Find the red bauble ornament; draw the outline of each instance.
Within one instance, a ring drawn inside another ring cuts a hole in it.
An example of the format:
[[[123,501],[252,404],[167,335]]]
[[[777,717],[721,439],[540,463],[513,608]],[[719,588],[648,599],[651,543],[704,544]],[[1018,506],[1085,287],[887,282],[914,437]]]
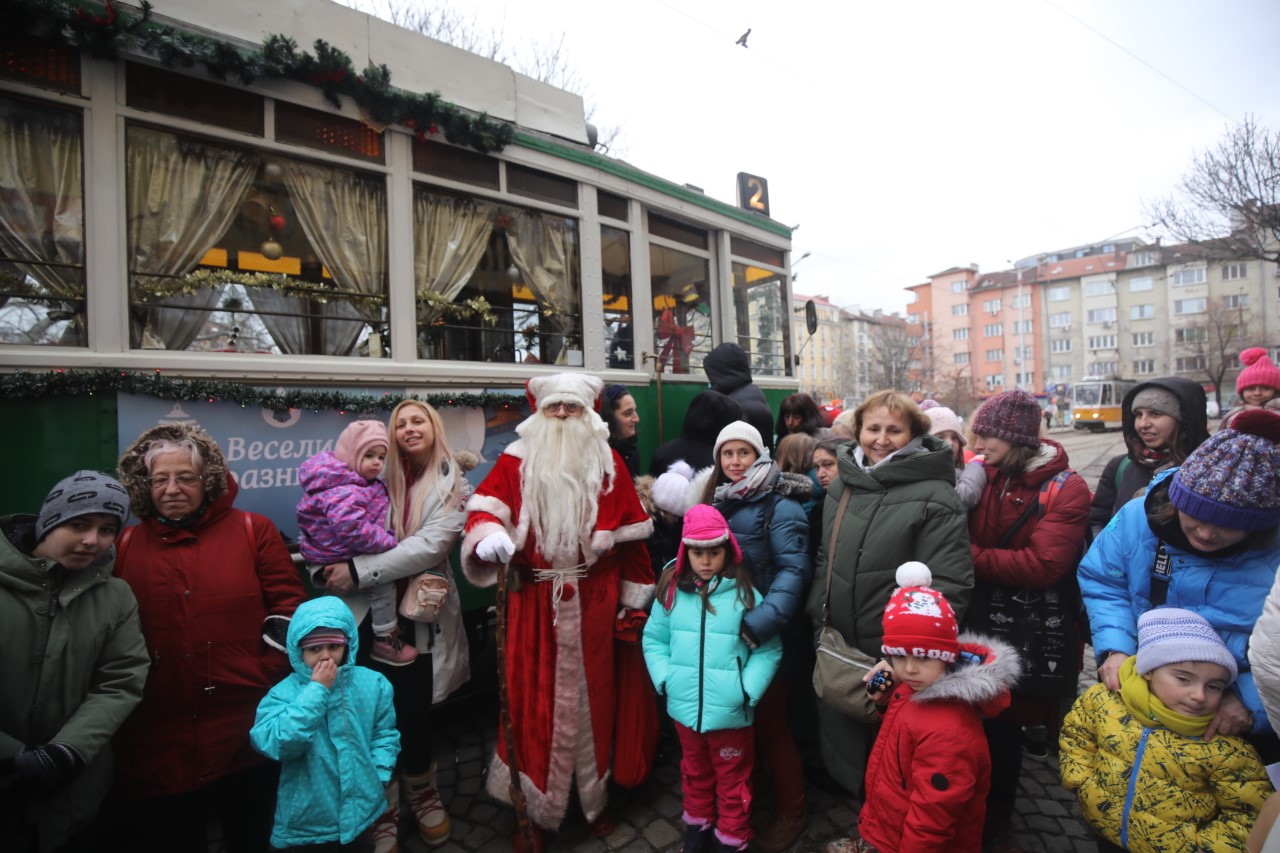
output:
[[[287,224],[285,217],[279,214],[274,214],[269,217],[268,223],[271,230],[276,233],[281,233],[285,228]]]

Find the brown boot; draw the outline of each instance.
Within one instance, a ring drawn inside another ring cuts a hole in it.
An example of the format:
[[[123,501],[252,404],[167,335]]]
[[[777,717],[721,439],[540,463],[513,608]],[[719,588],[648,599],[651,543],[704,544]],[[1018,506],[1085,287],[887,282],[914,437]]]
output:
[[[782,815],[776,815],[772,821],[756,836],[752,844],[753,848],[761,853],[780,853],[793,845],[807,828],[808,823],[807,814],[793,817]]]

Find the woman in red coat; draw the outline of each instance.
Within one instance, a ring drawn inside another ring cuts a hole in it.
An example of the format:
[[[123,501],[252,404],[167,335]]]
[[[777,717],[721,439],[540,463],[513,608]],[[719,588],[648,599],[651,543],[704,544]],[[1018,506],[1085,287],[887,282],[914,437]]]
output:
[[[1022,764],[1021,727],[1044,724],[1054,744],[1061,721],[1074,697],[1082,659],[1081,602],[1076,576],[1088,525],[1090,493],[1082,478],[1068,468],[1068,456],[1060,444],[1040,437],[1041,409],[1032,396],[1022,391],[1008,391],[991,397],[974,416],[975,451],[985,456],[987,485],[968,519],[975,579],[974,595],[965,619],[966,629],[1004,641],[1014,648],[1023,662],[1023,675],[1013,693],[1011,707],[997,718],[984,722],[993,761],[987,813],[987,838],[992,850],[1011,850],[1006,839]]]
[[[267,518],[233,508],[237,487],[214,440],[196,425],[160,425],[143,433],[120,459],[120,478],[142,523],[125,531],[117,543],[116,573],[134,590],[151,664],[142,702],[119,733],[118,748],[121,794],[143,813],[137,826],[129,827],[140,849],[207,851],[206,825],[211,817],[221,821],[226,849],[240,851],[267,850],[274,810],[277,765],[268,763],[251,748],[248,736],[258,704],[272,686],[291,670],[286,655],[267,644],[267,636],[284,638],[288,619],[306,595],[278,529]]]

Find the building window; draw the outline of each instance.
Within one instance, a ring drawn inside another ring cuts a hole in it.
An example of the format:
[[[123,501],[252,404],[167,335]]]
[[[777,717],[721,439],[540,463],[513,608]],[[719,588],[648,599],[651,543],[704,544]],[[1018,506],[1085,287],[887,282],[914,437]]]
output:
[[[1207,366],[1207,357],[1204,355],[1195,355],[1193,356],[1181,356],[1176,358],[1176,370],[1179,372],[1188,372],[1192,371],[1205,370]]]
[[[1000,362],[1004,360],[1004,354],[1002,349],[990,349],[985,351],[985,362]]]
[[[1154,304],[1138,304],[1130,307],[1130,316],[1132,320],[1150,319],[1154,317]]]
[[[1116,319],[1116,309],[1112,307],[1088,310],[1087,318],[1089,323],[1113,323]]]
[[[1203,297],[1190,299],[1178,300],[1174,301],[1174,311],[1175,315],[1186,315],[1204,313],[1207,306],[1207,300]]]
[[[1020,297],[1016,296],[1011,300],[1012,307],[1017,308],[1026,308],[1031,307],[1031,295],[1028,293],[1024,293]]]
[[[1070,299],[1071,291],[1070,287],[1051,287],[1048,293],[1048,300],[1051,302],[1065,301]]]
[[[957,280],[950,283],[950,288],[952,293],[957,294],[964,293],[966,289],[966,282],[963,280]]]
[[[1180,328],[1175,330],[1175,342],[1179,344],[1194,343],[1201,343],[1207,341],[1208,337],[1208,329],[1202,326],[1196,327]]]
[[[1069,379],[1072,375],[1072,370],[1070,365],[1056,365],[1051,367],[1049,371],[1050,377],[1054,379],[1065,380]]]
[[[985,324],[983,333],[985,337],[999,336],[1003,334],[1001,323],[996,323],[992,324]]]
[[[953,353],[953,362],[958,365],[968,364],[970,360],[970,354],[967,350],[962,352]]]
[[[1115,293],[1114,281],[1109,280],[1097,280],[1088,282],[1085,287],[1085,295],[1091,297],[1102,296]]]
[[[1117,374],[1118,362],[1114,361],[1107,361],[1105,362],[1095,362],[1090,364],[1088,368],[1088,372],[1090,376],[1103,376]]]
[[[1090,350],[1115,349],[1117,342],[1117,336],[1113,334],[1106,335],[1088,336],[1087,348]]]
[[[1001,309],[1001,300],[997,298],[998,299],[993,299],[985,300],[983,304],[983,310],[988,313],[993,314],[998,313]]]
[[[969,330],[966,326],[962,328],[953,329],[952,334],[953,340],[967,340],[969,336]]]
[[[1132,362],[1134,375],[1148,375],[1154,373],[1155,369],[1155,363],[1153,359],[1140,359]]]
[[[952,305],[951,310],[952,316],[967,316],[967,310],[968,306],[967,303]]]
[[[1132,345],[1136,348],[1149,347],[1154,346],[1154,332],[1132,333]]]
[[[1170,284],[1175,287],[1206,283],[1206,271],[1205,267],[1195,267],[1176,271],[1170,275]]]
[[[914,313],[907,315],[906,322],[910,325],[915,325],[919,324],[919,315]]]
[[[1222,280],[1235,280],[1242,279],[1247,277],[1247,264],[1243,262],[1226,264],[1222,267]]]
[[[1052,328],[1069,328],[1071,324],[1071,315],[1068,311],[1061,313],[1057,313],[1049,315],[1049,326]]]
[[[1153,278],[1149,276],[1130,278],[1129,285],[1129,292],[1132,293],[1150,291],[1153,289]]]
[[[1139,267],[1153,265],[1156,261],[1155,253],[1150,251],[1137,252],[1130,255],[1130,267]]]
[[[1222,297],[1222,303],[1224,308],[1229,309],[1244,309],[1248,308],[1249,304],[1248,294],[1242,293],[1238,294],[1227,295]]]
[[[1064,340],[1053,340],[1050,345],[1052,353],[1068,353],[1072,351],[1072,345],[1073,343],[1071,339],[1066,339]]]
[[[1013,324],[1013,334],[1017,334],[1024,333],[1029,334],[1034,332],[1033,321],[1029,320],[1025,320],[1020,322],[1015,321]]]

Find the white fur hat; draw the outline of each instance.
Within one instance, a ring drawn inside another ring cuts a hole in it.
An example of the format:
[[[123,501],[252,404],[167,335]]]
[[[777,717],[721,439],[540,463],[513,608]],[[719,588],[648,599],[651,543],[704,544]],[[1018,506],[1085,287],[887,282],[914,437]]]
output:
[[[718,465],[721,447],[729,441],[738,440],[746,442],[754,448],[758,457],[762,458],[767,455],[759,431],[749,423],[739,420],[731,423],[724,427],[717,436],[713,451],[713,465]]]
[[[533,377],[526,382],[526,391],[531,408],[535,413],[540,407],[553,403],[563,402],[576,403],[586,409],[598,411],[600,398],[604,386],[602,380],[595,376],[581,373],[562,372],[553,375]]]

